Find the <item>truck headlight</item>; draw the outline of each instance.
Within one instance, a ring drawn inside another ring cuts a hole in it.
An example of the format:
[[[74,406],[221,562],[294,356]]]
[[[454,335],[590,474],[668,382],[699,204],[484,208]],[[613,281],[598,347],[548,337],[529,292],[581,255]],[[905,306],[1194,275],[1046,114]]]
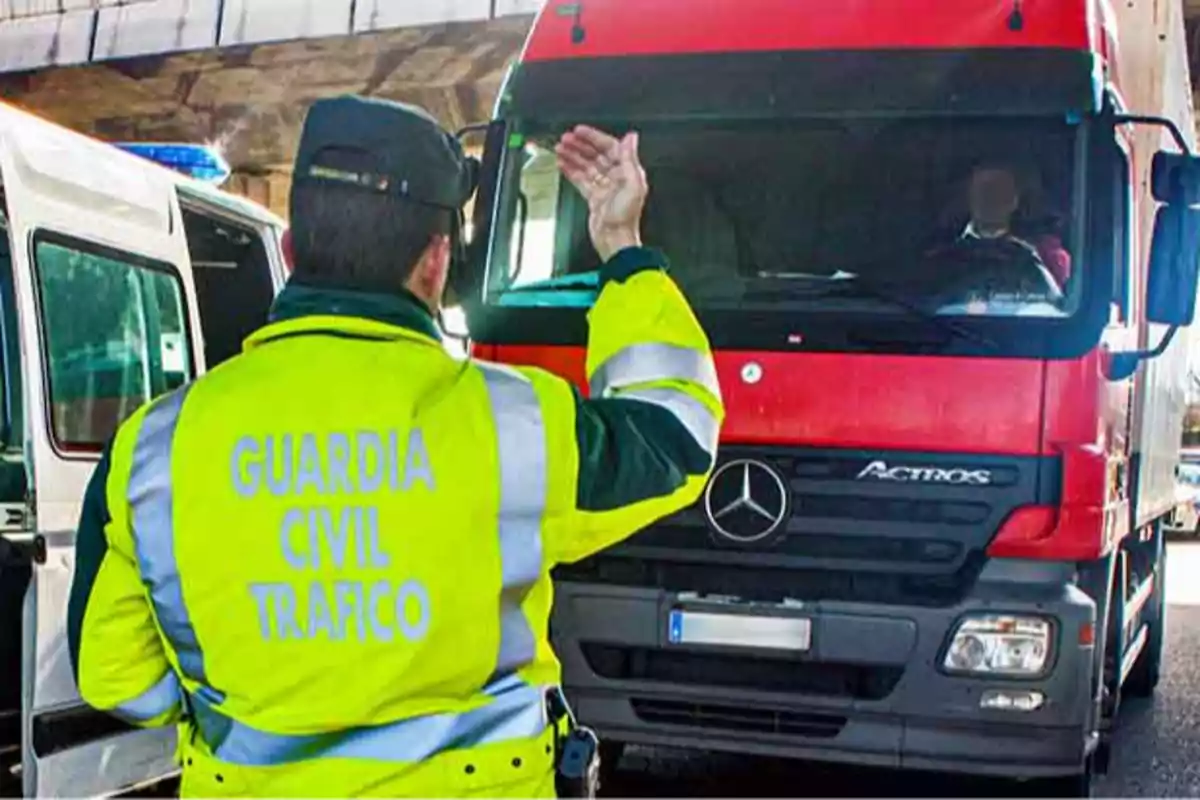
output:
[[[1008,615],[973,615],[960,621],[944,657],[943,666],[949,672],[1014,677],[1035,677],[1041,675],[1048,665],[1051,652],[1053,627],[1046,618]]]

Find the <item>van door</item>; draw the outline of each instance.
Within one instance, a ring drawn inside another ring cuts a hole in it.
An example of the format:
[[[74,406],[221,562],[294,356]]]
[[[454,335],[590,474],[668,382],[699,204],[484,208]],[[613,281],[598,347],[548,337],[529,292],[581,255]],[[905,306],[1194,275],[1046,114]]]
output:
[[[36,550],[30,511],[29,473],[25,458],[20,347],[17,338],[17,319],[12,277],[13,273],[9,232],[0,188],[0,518],[0,797],[14,796],[20,790],[23,652],[22,615]]]
[[[27,461],[31,466],[34,503],[31,528],[36,536],[35,561],[23,617],[22,780],[25,796],[92,796],[108,794],[173,773],[175,729],[138,731],[83,705],[73,679],[66,642],[65,615],[72,572],[74,535],[84,491],[102,447],[117,425],[145,401],[192,378],[204,365],[185,236],[171,174],[137,158],[0,105],[0,182],[6,199],[22,359],[25,366],[25,425]]]

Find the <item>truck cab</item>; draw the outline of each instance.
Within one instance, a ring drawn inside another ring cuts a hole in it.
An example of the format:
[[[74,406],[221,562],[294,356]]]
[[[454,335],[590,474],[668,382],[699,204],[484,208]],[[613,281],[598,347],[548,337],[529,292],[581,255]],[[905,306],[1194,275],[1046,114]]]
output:
[[[285,274],[279,243],[283,222],[263,208],[110,145],[74,133],[0,103],[0,514],[0,790],[32,796],[96,796],[114,794],[174,773],[175,730],[138,730],[84,705],[75,686],[66,645],[66,608],[73,569],[74,535],[84,491],[104,445],[124,419],[145,402],[188,381],[239,352],[243,337],[266,321],[268,309]]]
[[[807,4],[783,0],[735,0],[694,4],[665,0],[548,1],[505,85],[487,138],[483,181],[475,209],[472,267],[458,278],[476,356],[545,367],[585,387],[586,312],[596,297],[598,258],[588,240],[585,204],[555,167],[554,142],[575,123],[638,132],[651,189],[642,238],[668,255],[672,273],[710,337],[728,413],[714,475],[699,503],[599,555],[559,569],[552,630],[567,689],[581,719],[608,740],[1057,781],[1083,790],[1106,751],[1121,692],[1152,691],[1161,657],[1162,522],[1178,502],[1173,471],[1183,413],[1182,364],[1196,295],[1193,122],[1180,10],[1132,4],[1118,14],[1097,0],[897,0]]]

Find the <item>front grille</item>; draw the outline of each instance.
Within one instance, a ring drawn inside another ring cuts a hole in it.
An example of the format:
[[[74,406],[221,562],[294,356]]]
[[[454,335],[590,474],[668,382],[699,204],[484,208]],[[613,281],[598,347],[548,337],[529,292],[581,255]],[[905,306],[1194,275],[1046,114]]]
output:
[[[796,516],[802,518],[849,519],[869,522],[888,521],[929,524],[962,525],[978,524],[986,520],[990,510],[986,503],[976,502],[954,502],[856,496],[851,495],[829,496],[809,493],[794,495]]]
[[[753,657],[583,643],[582,652],[589,666],[597,675],[610,680],[630,680],[720,688],[732,688],[792,694],[814,695],[873,701],[882,700],[891,694],[903,674],[903,667],[857,665],[822,662],[806,662],[787,659]]]
[[[783,711],[722,705],[700,704],[678,701],[654,700],[634,697],[631,702],[635,714],[644,722],[658,724],[821,738],[832,738],[838,736],[848,719],[843,716]]]
[[[969,592],[986,560],[986,548],[1006,517],[1021,505],[1057,503],[1061,465],[1053,458],[732,447],[722,449],[718,467],[743,459],[767,464],[777,475],[786,495],[786,520],[758,541],[741,541],[722,536],[711,527],[701,498],[696,504],[586,561],[561,567],[555,574],[561,580],[735,596],[754,601],[820,600],[943,607],[958,603]],[[889,471],[899,466],[925,474],[964,475],[987,472],[987,483],[955,484],[945,479],[881,480],[866,467],[882,461]],[[716,509],[730,502],[730,495],[713,502]],[[712,486],[715,498],[730,487]]]
[[[618,586],[658,588],[670,592],[697,592],[702,594],[735,596],[749,601],[778,603],[786,600],[854,602],[931,607],[945,607],[957,604],[969,591],[983,566],[984,555],[974,551],[953,573],[934,575],[858,570],[775,567],[728,563],[687,563],[667,558],[649,558],[612,551],[574,564],[559,566],[554,573],[555,580]]]
[[[950,540],[926,538],[901,538],[882,536],[806,533],[783,537],[772,546],[761,549],[774,555],[824,561],[866,561],[898,565],[952,565],[962,558],[965,548],[961,543]],[[629,540],[629,546],[639,548],[666,548],[680,550],[711,550],[726,546],[712,541],[703,526],[702,520],[697,519],[690,524],[682,524],[676,519],[640,533]],[[753,552],[748,548],[740,548],[737,552]]]

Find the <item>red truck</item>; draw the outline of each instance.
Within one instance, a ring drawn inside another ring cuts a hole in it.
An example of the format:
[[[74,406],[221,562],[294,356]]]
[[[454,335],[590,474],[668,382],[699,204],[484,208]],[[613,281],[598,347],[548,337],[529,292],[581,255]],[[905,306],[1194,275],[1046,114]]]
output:
[[[643,237],[670,256],[673,274],[711,336],[728,412],[715,473],[699,503],[599,555],[559,569],[552,631],[576,713],[606,739],[610,756],[628,742],[1038,780],[1046,793],[1084,794],[1107,760],[1121,696],[1152,693],[1164,659],[1163,521],[1172,511],[1184,399],[1186,332],[1194,317],[1200,228],[1191,95],[1180,4],[1086,0],[867,0],[801,3],[794,0],[553,0],[545,6],[503,88],[488,133],[466,269],[457,273],[475,356],[544,366],[582,387],[587,310],[595,297],[598,259],[588,240],[584,203],[556,170],[552,143],[571,124],[638,130],[651,188]]]

